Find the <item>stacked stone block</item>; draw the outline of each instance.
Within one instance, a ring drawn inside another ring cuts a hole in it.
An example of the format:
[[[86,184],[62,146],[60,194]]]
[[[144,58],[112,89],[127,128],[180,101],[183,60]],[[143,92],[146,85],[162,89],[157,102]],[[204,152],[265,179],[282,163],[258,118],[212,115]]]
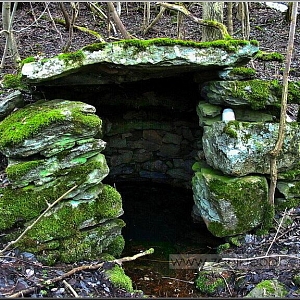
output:
[[[39,101],[16,111],[6,118],[0,124],[1,135],[0,144],[0,150],[8,159],[8,164],[6,172],[10,182],[9,186],[1,189],[0,212],[0,229],[5,239],[10,240],[34,222],[50,204],[70,190],[68,194],[42,217],[16,245],[21,249],[35,253],[43,260],[50,264],[57,261],[72,262],[82,259],[89,259],[98,258],[101,253],[106,252],[115,255],[120,255],[123,249],[124,241],[121,232],[124,222],[117,218],[123,214],[121,196],[115,189],[101,182],[110,173],[105,157],[102,153],[107,143],[100,139],[102,124],[101,119],[95,115],[95,108],[90,105],[80,102],[58,99],[49,101]],[[6,234],[18,225],[19,230]]]

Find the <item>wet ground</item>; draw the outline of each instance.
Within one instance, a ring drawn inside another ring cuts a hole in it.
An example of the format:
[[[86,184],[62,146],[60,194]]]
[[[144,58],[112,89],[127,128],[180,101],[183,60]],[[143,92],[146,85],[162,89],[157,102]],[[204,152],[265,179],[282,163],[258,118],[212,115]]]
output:
[[[117,183],[116,186],[122,196],[123,202],[123,207],[125,212],[122,218],[126,223],[123,233],[126,243],[123,255],[129,256],[152,247],[156,251],[151,256],[143,257],[138,260],[127,263],[124,267],[126,272],[132,279],[136,289],[142,289],[146,295],[158,297],[198,297],[203,296],[197,290],[194,284],[197,270],[172,269],[169,264],[169,254],[196,254],[216,253],[216,247],[223,243],[225,240],[214,237],[207,229],[204,223],[194,223],[191,214],[192,208],[194,203],[191,190],[184,189],[162,184],[140,183]]]

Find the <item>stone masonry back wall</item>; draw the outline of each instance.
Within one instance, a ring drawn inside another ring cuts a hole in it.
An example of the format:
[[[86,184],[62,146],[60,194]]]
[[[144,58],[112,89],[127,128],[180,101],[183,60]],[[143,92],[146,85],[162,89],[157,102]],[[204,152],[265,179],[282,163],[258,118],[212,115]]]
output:
[[[178,186],[191,187],[191,179],[193,175],[192,166],[195,162],[199,146],[199,142],[202,131],[198,125],[196,117],[194,123],[189,115],[182,114],[182,119],[176,118],[173,119],[172,113],[167,111],[156,113],[148,113],[144,110],[129,110],[118,116],[106,121],[106,132],[103,138],[107,143],[106,149],[104,151],[110,170],[108,179],[113,181],[128,180],[150,180],[157,182],[169,183]],[[163,114],[164,121],[161,120]]]

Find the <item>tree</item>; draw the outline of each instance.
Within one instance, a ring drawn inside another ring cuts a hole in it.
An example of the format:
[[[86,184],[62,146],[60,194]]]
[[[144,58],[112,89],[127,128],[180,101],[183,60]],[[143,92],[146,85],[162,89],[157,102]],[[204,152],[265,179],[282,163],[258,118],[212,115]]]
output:
[[[17,46],[12,29],[13,27],[13,22],[17,7],[18,3],[16,2],[13,3],[13,9],[11,12],[11,6],[12,2],[3,2],[2,5],[2,17],[3,29],[0,33],[5,33],[6,37],[6,41],[5,46],[2,57],[0,68],[3,68],[7,54],[11,55],[12,59],[16,65],[20,58]]]
[[[202,15],[203,20],[216,21],[220,23],[223,23],[223,14],[224,2],[208,2],[204,1],[202,5],[203,12]],[[203,27],[202,32],[202,41],[209,41],[221,39],[223,38],[222,35],[219,30],[214,29],[216,28],[206,26],[208,27]]]
[[[285,68],[283,74],[283,84],[281,105],[280,122],[279,124],[278,137],[276,144],[274,148],[270,153],[270,176],[271,178],[269,192],[269,202],[274,206],[274,200],[275,192],[277,181],[278,174],[277,173],[277,158],[282,148],[283,143],[285,134],[286,118],[287,105],[288,85],[288,80],[291,62],[294,45],[295,34],[296,28],[297,12],[298,8],[298,2],[293,2],[292,7],[290,27],[289,38],[287,49],[286,61]]]
[[[215,29],[220,32],[221,39],[226,39],[230,38],[230,36],[227,31],[227,29],[225,25],[217,21],[207,20],[200,19],[196,17],[186,8],[182,5],[173,4],[165,2],[157,2],[156,4],[166,8],[180,12],[194,22],[206,27],[210,27]]]

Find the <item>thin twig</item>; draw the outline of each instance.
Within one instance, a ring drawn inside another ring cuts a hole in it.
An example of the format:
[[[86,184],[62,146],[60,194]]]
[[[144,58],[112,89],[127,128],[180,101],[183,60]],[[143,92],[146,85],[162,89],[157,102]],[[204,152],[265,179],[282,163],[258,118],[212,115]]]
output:
[[[48,206],[46,210],[30,225],[29,225],[17,239],[8,243],[4,249],[0,250],[0,254],[1,254],[7,250],[13,245],[17,243],[36,223],[38,223],[41,218],[52,208],[61,200],[78,186],[76,185],[75,185],[56,200],[51,204],[49,205]]]
[[[61,33],[57,28],[55,22],[49,9],[49,3],[50,5],[49,1],[48,4],[46,1],[45,5],[46,5],[47,12],[50,18],[54,28],[59,35],[60,36],[61,44],[63,44],[63,38]]]
[[[273,254],[271,255],[267,255],[254,257],[246,258],[232,258],[226,257],[222,258],[222,261],[249,261],[262,259],[267,258],[273,258],[277,257],[281,258],[283,257],[295,259],[300,260],[300,257],[291,255],[281,254]]]
[[[175,278],[171,277],[167,277],[163,276],[162,279],[168,279],[182,282],[190,284],[194,284],[196,282],[192,281],[188,281]]]
[[[74,297],[78,298],[79,296],[77,293],[69,283],[64,280],[63,281],[64,285],[71,291],[74,296]]]
[[[279,228],[280,229],[286,214],[286,208],[285,208],[283,216],[278,227],[275,235],[265,255],[268,255],[270,250],[274,243],[279,232]]]
[[[5,296],[8,298],[16,298],[30,293],[34,291],[39,287],[48,286],[52,284],[60,281],[80,271],[87,270],[95,270],[100,268],[103,267],[103,266],[105,262],[100,262],[102,263],[91,265],[85,265],[74,268],[69,271],[68,272],[54,278],[43,281],[40,283],[38,283],[33,287],[19,291],[16,293],[9,295]],[[154,250],[155,249],[151,248],[143,252],[137,254],[131,257],[126,257],[109,261],[108,262],[120,264],[137,259],[137,258],[154,253]]]
[[[232,292],[228,284],[226,278],[221,274],[223,273],[219,273],[219,274],[222,278],[224,281],[228,291],[231,297],[232,297]]]

